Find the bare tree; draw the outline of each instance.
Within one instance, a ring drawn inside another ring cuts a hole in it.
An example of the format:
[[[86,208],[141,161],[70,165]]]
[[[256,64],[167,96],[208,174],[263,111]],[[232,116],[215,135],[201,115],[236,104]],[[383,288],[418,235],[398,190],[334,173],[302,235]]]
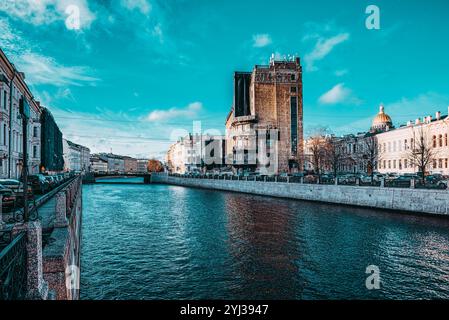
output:
[[[331,137],[327,137],[324,143],[325,153],[325,165],[329,167],[329,168],[333,173],[334,177],[337,177],[337,173],[343,161],[343,157],[344,155],[342,151],[341,140],[333,136],[329,136]]]
[[[423,126],[418,127],[420,128],[413,129],[413,142],[410,147],[407,153],[407,157],[410,163],[413,167],[417,167],[420,175],[421,183],[425,184],[425,179],[426,170],[429,164],[435,159],[436,155],[436,150],[432,147],[432,142],[428,134],[427,130],[424,130]]]
[[[367,170],[367,174],[371,176],[371,184],[374,180],[374,169],[377,167],[381,160],[381,153],[379,149],[377,138],[375,135],[368,135],[363,138],[361,142],[360,147],[357,158],[357,162],[363,166]]]
[[[315,131],[310,136],[307,142],[307,147],[309,155],[307,160],[310,162],[315,172],[320,177],[325,166],[326,161],[326,157],[327,149],[326,151],[327,140],[326,135],[327,137],[328,132],[327,128],[322,128],[320,127],[315,129]]]

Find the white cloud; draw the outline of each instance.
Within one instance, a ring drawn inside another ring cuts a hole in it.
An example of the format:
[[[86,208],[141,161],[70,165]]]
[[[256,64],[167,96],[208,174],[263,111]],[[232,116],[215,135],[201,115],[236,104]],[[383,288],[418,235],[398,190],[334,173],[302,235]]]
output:
[[[348,71],[347,69],[342,69],[340,70],[336,70],[334,74],[338,77],[340,77],[345,75],[349,72]]]
[[[88,84],[93,85],[99,80],[90,74],[93,72],[87,67],[83,66],[66,66],[62,65],[52,58],[39,53],[40,50],[26,39],[20,32],[14,32],[7,20],[0,18],[0,41],[2,48],[14,64],[15,64],[19,71],[24,72],[28,83],[32,85],[47,84],[52,85],[57,87],[73,85],[79,86]]]
[[[157,38],[158,38],[160,43],[163,43],[164,38],[163,37],[163,33],[160,22],[156,25],[155,25],[152,31],[152,35]]]
[[[64,66],[59,64],[52,58],[34,53],[26,53],[18,57],[17,65],[20,71],[24,72],[27,78],[33,85],[46,84],[57,86],[67,86],[71,85],[80,86],[87,84],[92,85],[100,80],[90,75],[90,71],[88,67],[80,66]]]
[[[36,25],[46,25],[58,22],[64,23],[68,16],[65,11],[68,6],[75,6],[79,9],[80,27],[81,29],[89,26],[96,17],[94,13],[90,10],[86,0],[2,0],[0,3],[0,11],[12,18]]]
[[[269,34],[255,34],[257,35],[253,35],[252,40],[253,38],[253,47],[259,48],[267,46],[271,44],[272,42],[272,40]]]
[[[161,121],[178,118],[193,118],[198,115],[198,112],[202,110],[202,102],[194,102],[183,108],[171,108],[167,110],[155,110],[150,113],[145,119],[150,122]]]
[[[317,67],[314,65],[316,61],[322,60],[324,58],[338,45],[348,40],[350,36],[349,33],[341,33],[337,35],[330,38],[326,38],[320,37],[317,41],[312,51],[304,56],[304,60],[306,64],[306,71],[316,71]]]
[[[152,9],[152,7],[150,3],[146,0],[121,0],[121,5],[129,10],[137,10],[143,14],[147,15],[148,14],[149,14]]]
[[[345,87],[344,83],[339,83],[332,88],[321,96],[320,95],[319,102],[321,104],[330,105],[335,104],[344,103],[342,102],[353,104],[360,104],[360,100],[352,95],[352,91]]]

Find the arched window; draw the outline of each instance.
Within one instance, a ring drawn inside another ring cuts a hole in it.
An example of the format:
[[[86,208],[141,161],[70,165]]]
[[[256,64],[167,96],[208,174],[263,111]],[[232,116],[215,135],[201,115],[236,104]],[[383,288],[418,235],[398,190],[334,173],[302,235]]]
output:
[[[443,147],[443,137],[440,133],[439,138],[439,147]]]
[[[433,138],[433,148],[436,148],[437,146],[436,135],[434,135]]]

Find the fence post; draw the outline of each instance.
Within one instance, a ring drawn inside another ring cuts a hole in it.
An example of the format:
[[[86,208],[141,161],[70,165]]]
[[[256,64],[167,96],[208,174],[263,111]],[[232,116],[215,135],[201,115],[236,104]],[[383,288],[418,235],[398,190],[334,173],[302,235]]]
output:
[[[62,190],[55,195],[55,218],[54,227],[57,228],[62,227],[66,227],[68,224],[67,217],[66,198],[66,194],[65,190]]]
[[[414,189],[415,187],[415,181],[416,180],[412,179],[410,181],[410,188]]]
[[[278,176],[276,174],[275,179],[276,184],[278,181]]]
[[[360,178],[356,178],[356,186],[360,186]]]
[[[300,183],[303,184],[304,184],[304,178],[302,175],[300,178]]]
[[[337,185],[338,185],[338,178],[336,175],[335,178],[334,184]]]
[[[381,178],[380,185],[380,187],[385,187],[385,179],[383,178]]]
[[[26,263],[27,273],[27,299],[34,300],[46,300],[48,296],[48,283],[43,279],[42,235],[42,229],[40,221],[34,221],[14,226],[13,232],[14,236],[21,232],[26,232],[27,242],[26,240],[27,259]]]
[[[290,178],[291,177],[287,176],[287,183],[290,183]]]

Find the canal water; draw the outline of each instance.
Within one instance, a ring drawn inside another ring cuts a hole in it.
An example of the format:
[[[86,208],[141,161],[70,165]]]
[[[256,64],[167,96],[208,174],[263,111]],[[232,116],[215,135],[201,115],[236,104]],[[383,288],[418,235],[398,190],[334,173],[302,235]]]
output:
[[[408,299],[449,298],[449,221],[440,219],[340,206],[163,185],[111,185],[83,185],[83,201],[81,299]],[[380,289],[368,290],[366,286],[366,268],[371,265],[378,266],[380,275]]]

